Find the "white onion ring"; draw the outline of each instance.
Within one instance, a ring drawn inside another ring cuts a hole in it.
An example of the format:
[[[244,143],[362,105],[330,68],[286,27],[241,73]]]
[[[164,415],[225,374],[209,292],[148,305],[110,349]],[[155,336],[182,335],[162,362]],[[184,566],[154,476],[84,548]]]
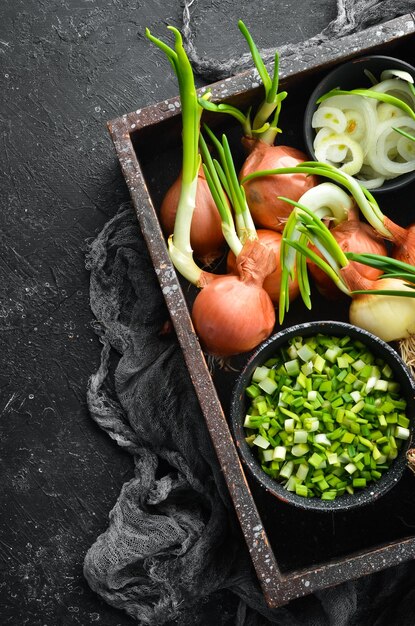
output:
[[[401,135],[397,144],[397,150],[401,157],[406,161],[410,161],[415,159],[415,142]]]
[[[359,144],[345,134],[341,133],[328,136],[318,143],[314,142],[314,148],[317,160],[328,162],[328,155],[329,149],[337,148],[339,151],[343,151],[345,146],[347,150],[346,158],[350,157],[349,160],[344,160],[342,165],[337,169],[352,176],[359,172],[363,163],[363,151]]]
[[[344,114],[339,108],[327,106],[320,106],[315,112],[312,119],[312,128],[328,128],[336,132],[342,133],[345,130],[347,122]]]
[[[412,108],[415,109],[415,97],[410,88],[407,82],[401,80],[397,78],[393,79],[389,79],[381,82],[375,85],[370,88],[371,91],[375,91],[379,93],[385,93],[397,97],[403,101]]]
[[[389,173],[395,176],[411,172],[411,171],[415,170],[415,154],[411,160],[403,162],[394,161],[388,156],[393,141],[396,147],[399,140],[399,134],[394,131],[392,127],[401,127],[403,125],[411,129],[415,129],[415,121],[408,117],[406,117],[406,122],[403,124],[397,124],[397,120],[389,120],[389,125],[384,128],[378,136],[376,146],[376,158],[380,166]],[[385,126],[388,122],[383,122]]]
[[[386,121],[393,118],[400,118],[403,114],[402,110],[395,106],[388,103],[380,102],[377,107],[377,111],[378,121],[381,122]]]

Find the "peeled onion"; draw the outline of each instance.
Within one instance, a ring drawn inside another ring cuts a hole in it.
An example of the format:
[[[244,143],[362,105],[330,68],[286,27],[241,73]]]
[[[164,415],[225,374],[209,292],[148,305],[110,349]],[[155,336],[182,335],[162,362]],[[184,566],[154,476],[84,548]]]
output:
[[[292,209],[291,205],[277,198],[283,196],[296,201],[310,188],[316,185],[318,181],[315,176],[298,173],[298,174],[271,175],[252,179],[244,184],[247,202],[256,226],[281,232]],[[278,145],[272,146],[260,140],[250,140],[245,138],[244,142],[251,150],[241,169],[240,176],[241,180],[250,173],[257,171],[288,167],[293,167],[309,159],[303,152],[291,147]]]
[[[410,297],[361,294],[353,297],[349,312],[350,322],[376,335],[386,342],[407,338],[415,335],[415,299]],[[390,278],[388,279],[380,279],[371,287],[375,289],[390,290],[413,291],[404,280]]]
[[[192,220],[190,236],[191,244],[195,256],[205,265],[209,265],[223,254],[225,242],[222,230],[221,218],[210,191],[202,168],[200,168],[198,175],[196,202]],[[181,189],[181,174],[167,192],[163,200],[160,211],[160,221],[165,235],[169,236],[173,233],[176,215]]]

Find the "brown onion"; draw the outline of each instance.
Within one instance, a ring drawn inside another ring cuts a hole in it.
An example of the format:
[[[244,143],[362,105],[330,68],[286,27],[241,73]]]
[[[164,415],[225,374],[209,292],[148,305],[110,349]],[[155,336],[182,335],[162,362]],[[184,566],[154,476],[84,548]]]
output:
[[[247,241],[237,259],[237,275],[233,274],[224,275],[211,282],[199,292],[195,300],[192,311],[192,319],[197,334],[204,348],[212,355],[226,357],[251,350],[271,334],[275,323],[275,312],[271,299],[262,286],[264,280],[275,268],[275,254],[257,241]]]
[[[347,220],[340,223],[331,229],[331,233],[335,238],[343,252],[366,253],[373,253],[383,255],[387,254],[385,243],[372,227],[366,223],[360,221],[356,210],[353,209],[349,211]],[[320,293],[328,299],[337,299],[341,297],[338,289],[330,278],[318,267],[313,262],[308,263],[309,270]],[[369,280],[375,281],[382,274],[381,270],[356,262],[351,262],[350,265],[355,267],[361,276]],[[313,247],[314,252],[323,258],[319,251]]]
[[[202,168],[199,169],[195,207],[192,220],[190,236],[191,245],[195,256],[205,265],[209,265],[223,254],[225,242],[222,230],[221,218],[210,191]],[[181,190],[181,174],[167,192],[163,200],[160,211],[160,221],[164,232],[167,237],[173,233],[178,203]]]
[[[411,265],[415,266],[415,223],[405,228],[398,225],[385,216],[384,219],[384,224],[392,234],[393,238],[394,247],[391,255],[398,260],[405,262]]]
[[[280,262],[280,250],[282,239],[282,235],[276,231],[260,229],[257,232],[259,242],[273,251],[275,255],[277,264],[276,269],[264,279],[263,287],[270,297],[274,304],[278,304],[280,294],[281,276],[282,270]],[[294,300],[299,294],[299,288],[297,280],[289,280],[289,295],[290,301]],[[227,269],[229,273],[236,273],[236,258],[232,251],[229,251],[227,259]]]
[[[287,203],[277,198],[283,196],[296,201],[309,189],[317,184],[318,180],[315,176],[300,173],[273,175],[256,178],[245,183],[244,187],[248,204],[254,221],[257,226],[281,232],[293,207]],[[255,140],[244,138],[243,143],[251,150],[241,169],[240,180],[255,171],[266,170],[287,167],[293,167],[309,159],[304,153],[292,147],[276,145],[272,146],[260,140]]]

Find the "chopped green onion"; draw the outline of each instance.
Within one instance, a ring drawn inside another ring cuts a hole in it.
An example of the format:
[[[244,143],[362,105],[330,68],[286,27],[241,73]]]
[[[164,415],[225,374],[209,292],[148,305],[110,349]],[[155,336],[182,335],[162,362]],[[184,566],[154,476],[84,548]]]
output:
[[[317,497],[330,500],[347,493],[351,494],[380,478],[398,454],[398,449],[410,435],[410,419],[405,415],[406,403],[399,395],[399,385],[391,392],[390,385],[394,383],[392,368],[369,351],[363,343],[347,336],[339,337],[319,335],[313,337],[295,337],[265,364],[255,368],[251,383],[245,390],[250,403],[244,423],[247,436],[246,441],[257,453],[264,471],[274,479],[283,482],[285,488],[305,497]],[[313,366],[308,373],[302,368],[310,362]],[[321,364],[317,374],[315,363]],[[287,362],[287,355],[295,357]],[[347,357],[339,364],[341,357]]]

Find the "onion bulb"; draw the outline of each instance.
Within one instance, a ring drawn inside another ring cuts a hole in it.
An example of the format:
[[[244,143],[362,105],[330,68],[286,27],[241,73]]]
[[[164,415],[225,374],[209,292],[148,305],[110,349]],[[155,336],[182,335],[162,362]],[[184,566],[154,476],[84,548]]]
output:
[[[282,232],[286,221],[292,209],[286,202],[279,200],[277,196],[283,196],[296,201],[309,189],[317,184],[318,180],[315,176],[301,173],[296,173],[288,175],[272,175],[250,180],[243,184],[248,204],[255,224],[260,227]],[[244,138],[243,143],[250,149],[250,153],[242,167],[240,174],[240,180],[256,171],[273,169],[285,167],[294,167],[298,164],[306,161],[308,157],[302,152],[292,147],[276,145],[270,145],[263,141]]]
[[[282,269],[280,261],[280,251],[282,239],[282,235],[274,231],[262,229],[258,229],[257,234],[259,242],[274,252],[276,259],[277,265],[274,271],[264,279],[263,287],[270,297],[274,304],[278,304],[279,300],[281,283],[281,277]],[[298,296],[299,292],[298,282],[296,278],[289,281],[289,292],[290,302]],[[230,251],[227,258],[227,269],[229,273],[236,273],[236,256]]]
[[[415,223],[405,228],[398,225],[391,221],[388,217],[384,216],[384,224],[392,234],[391,238],[394,244],[392,252],[392,256],[398,260],[403,261],[411,265],[415,266]]]
[[[195,300],[192,311],[192,318],[195,330],[204,348],[214,356],[226,357],[251,350],[271,334],[275,323],[275,312],[271,299],[262,286],[265,278],[275,269],[275,254],[257,241],[247,241],[236,260],[238,274],[220,276],[200,291]]]
[[[330,230],[331,233],[337,242],[343,252],[368,253],[372,253],[386,256],[387,252],[384,242],[372,227],[366,223],[360,221],[356,209],[351,209],[348,214],[347,220],[340,223]],[[323,272],[315,263],[309,262],[309,270],[320,293],[329,299],[337,299],[339,296],[339,290],[325,272]],[[360,274],[364,277],[370,280],[375,280],[382,274],[381,270],[356,262],[352,262]],[[321,253],[313,246],[313,250],[321,257]]]
[[[349,311],[350,322],[374,334],[387,342],[404,339],[415,335],[415,299],[410,297],[381,295],[357,294],[353,298]],[[373,285],[373,289],[414,292],[406,281],[393,278],[378,279]]]
[[[210,265],[223,254],[225,240],[222,231],[221,218],[208,186],[202,166],[198,171],[195,207],[191,223],[190,240],[194,255],[205,265]],[[173,233],[181,189],[181,174],[167,192],[163,200],[160,211],[160,221],[165,235],[169,237]]]

